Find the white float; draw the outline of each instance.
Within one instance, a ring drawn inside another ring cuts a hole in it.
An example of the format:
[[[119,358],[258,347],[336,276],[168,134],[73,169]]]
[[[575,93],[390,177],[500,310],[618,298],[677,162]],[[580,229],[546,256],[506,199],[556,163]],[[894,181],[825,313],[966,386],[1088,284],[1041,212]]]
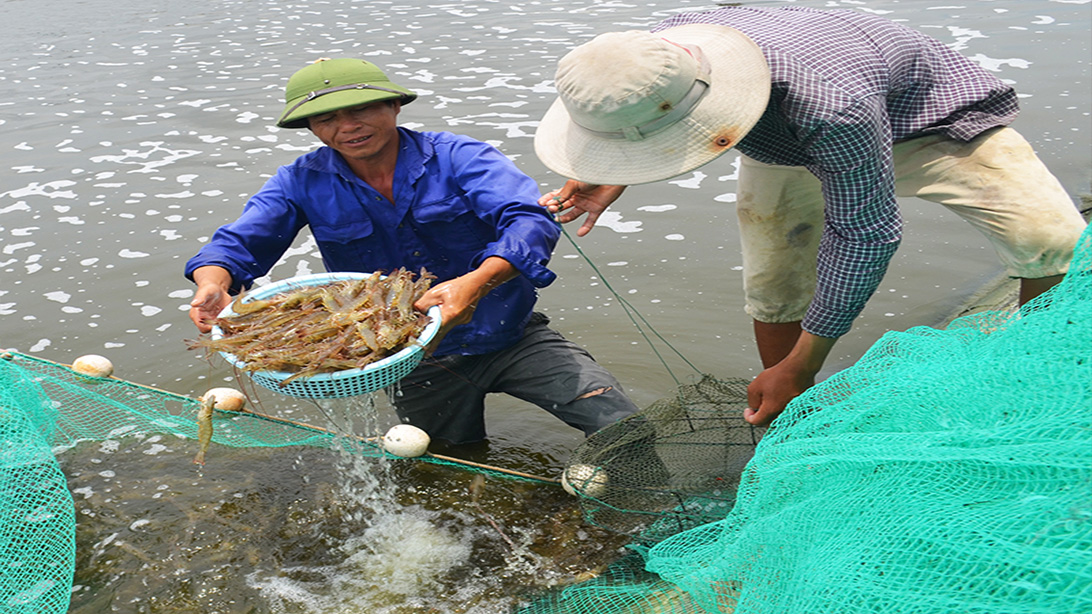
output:
[[[430,440],[429,435],[420,428],[407,424],[398,424],[389,429],[382,439],[382,446],[384,450],[397,456],[412,458],[421,456],[426,453]]]
[[[243,393],[233,388],[221,387],[207,390],[201,398],[202,399],[209,395],[213,395],[215,399],[214,408],[218,410],[233,411],[241,411],[246,404],[247,398]]]
[[[112,362],[108,359],[102,356],[93,354],[79,356],[72,364],[72,369],[78,373],[91,377],[102,378],[110,377],[114,370]]]
[[[599,497],[605,493],[608,485],[608,476],[602,468],[584,464],[575,464],[566,468],[562,475],[561,484],[564,490],[574,496],[579,494],[584,496]]]

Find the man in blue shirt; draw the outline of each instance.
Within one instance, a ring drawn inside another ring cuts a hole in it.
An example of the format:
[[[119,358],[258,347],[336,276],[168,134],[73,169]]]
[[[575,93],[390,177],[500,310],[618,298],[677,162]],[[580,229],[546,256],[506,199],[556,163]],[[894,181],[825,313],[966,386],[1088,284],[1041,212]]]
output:
[[[416,132],[396,125],[401,107],[417,98],[413,92],[391,82],[377,66],[359,59],[336,59],[317,62],[293,74],[286,87],[286,107],[277,123],[282,128],[309,128],[324,145],[281,168],[247,203],[239,219],[217,230],[210,242],[186,264],[185,275],[198,285],[189,316],[203,333],[236,293],[270,270],[306,225],[310,228],[329,272],[362,272],[427,269],[438,280],[414,306],[421,311],[440,306],[442,325],[435,351],[401,382],[391,400],[401,420],[424,429],[432,438],[460,445],[485,439],[484,398],[489,392],[504,392],[538,405],[587,435],[636,411],[615,378],[586,352],[547,326],[548,318],[534,311],[536,289],[550,284],[556,276],[546,267],[561,230],[537,202],[539,187],[493,146],[449,132]]]
[[[691,171],[734,148],[742,152],[737,207],[742,241],[746,310],[752,317],[763,370],[750,386],[746,419],[756,425],[771,422],[795,396],[811,385],[837,339],[847,331],[877,287],[899,243],[903,227],[895,196],[915,196],[946,206],[988,237],[1011,276],[1020,279],[1022,303],[1060,282],[1085,224],[1069,196],[1017,132],[1006,126],[1018,115],[1017,97],[1011,87],[935,39],[885,19],[854,10],[827,11],[802,7],[730,7],[708,12],[679,14],[643,32],[606,33],[568,53],[559,63],[556,82],[560,97],[543,118],[535,138],[536,153],[546,165],[571,181],[539,200],[566,223],[587,214],[577,236],[588,233],[601,213],[629,185],[660,180]]]

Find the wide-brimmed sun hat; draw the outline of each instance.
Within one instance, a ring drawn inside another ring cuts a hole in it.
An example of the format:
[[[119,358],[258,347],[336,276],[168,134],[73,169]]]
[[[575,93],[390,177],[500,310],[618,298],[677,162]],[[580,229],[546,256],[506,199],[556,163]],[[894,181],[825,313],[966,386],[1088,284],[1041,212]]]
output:
[[[630,185],[658,181],[691,171],[725,153],[745,136],[766,110],[770,89],[770,71],[761,49],[749,38],[734,28],[709,24],[688,24],[655,32],[633,31],[602,34],[569,52],[560,61],[554,78],[559,97],[541,120],[534,139],[535,153],[548,168],[567,178],[598,184]]]
[[[285,90],[286,105],[277,122],[277,126],[285,128],[308,128],[308,117],[383,100],[400,99],[404,105],[416,99],[416,93],[391,82],[379,67],[365,60],[344,58],[319,60],[299,70],[290,77]]]

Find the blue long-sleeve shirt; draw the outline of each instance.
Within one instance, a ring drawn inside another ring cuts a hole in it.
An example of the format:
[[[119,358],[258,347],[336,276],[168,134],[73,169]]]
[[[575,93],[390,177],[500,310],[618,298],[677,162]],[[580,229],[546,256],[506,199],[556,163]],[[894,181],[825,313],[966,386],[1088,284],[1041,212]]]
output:
[[[438,277],[436,283],[464,275],[491,255],[509,261],[522,274],[496,288],[479,302],[472,321],[451,330],[434,354],[480,354],[508,347],[519,339],[536,301],[536,288],[548,286],[557,276],[546,267],[561,230],[538,203],[539,187],[496,148],[471,138],[446,132],[420,132],[399,128],[400,148],[393,183],[393,204],[354,174],[336,151],[324,146],[283,167],[247,202],[239,219],[216,230],[210,242],[186,263],[185,275],[192,280],[193,271],[202,266],[217,265],[231,272],[234,291],[250,286],[253,280],[266,274],[291,245],[304,226],[310,226],[328,272],[356,272],[391,271],[402,266],[417,273],[422,267]]]
[[[892,147],[894,142],[936,132],[966,142],[988,129],[1010,123],[1018,113],[1017,96],[1010,86],[937,40],[894,22],[853,10],[822,10],[805,7],[728,7],[710,12],[679,14],[653,27],[653,31],[691,23],[707,23],[733,27],[746,35],[760,47],[771,70],[771,98],[763,117],[736,147],[742,153],[763,163],[806,167],[821,180],[825,202],[825,226],[820,245],[816,293],[802,324],[808,332],[828,338],[843,335],[877,288],[901,239],[902,221],[896,202]]]

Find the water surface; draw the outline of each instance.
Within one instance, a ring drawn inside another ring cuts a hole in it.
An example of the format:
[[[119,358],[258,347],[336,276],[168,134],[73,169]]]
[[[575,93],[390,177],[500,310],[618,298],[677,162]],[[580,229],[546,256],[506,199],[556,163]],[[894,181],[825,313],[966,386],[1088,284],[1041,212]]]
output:
[[[552,66],[570,49],[602,31],[647,27],[679,10],[715,8],[713,3],[569,0],[528,2],[176,1],[5,1],[9,30],[3,41],[0,164],[0,345],[64,363],[89,352],[109,356],[121,377],[189,396],[235,380],[228,366],[185,349],[197,333],[185,314],[194,289],[181,275],[183,264],[276,168],[316,145],[310,133],[273,128],[288,74],[318,57],[355,56],[373,60],[421,97],[400,116],[407,127],[460,131],[498,146],[547,190],[561,183],[534,158],[531,136],[553,97]],[[468,475],[410,467],[393,468],[377,491],[394,491],[395,507],[381,507],[338,480],[357,471],[347,461],[312,451],[211,450],[209,467],[197,474],[185,440],[147,439],[81,446],[64,455],[81,518],[75,611],[167,612],[191,603],[222,612],[341,611],[349,601],[410,608],[427,599],[437,611],[502,611],[515,600],[513,585],[570,581],[618,544],[586,532],[576,561],[557,545],[576,533],[572,502],[552,487],[509,484],[490,488],[514,529],[546,553],[528,572],[465,498]],[[670,394],[674,381],[600,276],[698,369],[725,377],[753,377],[759,366],[739,293],[741,265],[734,215],[735,157],[731,154],[686,176],[630,190],[593,234],[578,240],[583,256],[563,237],[552,265],[561,278],[541,294],[540,304],[558,328],[611,368],[640,406]],[[1024,109],[1016,125],[1074,196],[1091,191],[1089,44],[1092,5],[1087,0],[936,2],[925,0],[833,0],[795,4],[858,9],[903,22],[942,40],[1016,86]],[[833,353],[828,371],[850,365],[886,330],[940,323],[963,299],[1000,271],[987,242],[954,216],[928,203],[906,199],[907,237],[877,295]],[[480,460],[553,477],[581,435],[537,409],[498,396],[489,412],[491,443],[465,452]],[[377,594],[367,579],[378,573],[359,542],[429,532],[450,565],[419,561],[396,569],[424,569],[407,595]],[[271,274],[272,280],[322,270],[315,244],[304,235]],[[262,393],[261,407],[297,419],[323,419],[316,406]],[[690,367],[660,346],[675,376],[688,377]],[[123,569],[141,578],[139,591],[120,579]],[[378,429],[394,422],[381,400]]]

